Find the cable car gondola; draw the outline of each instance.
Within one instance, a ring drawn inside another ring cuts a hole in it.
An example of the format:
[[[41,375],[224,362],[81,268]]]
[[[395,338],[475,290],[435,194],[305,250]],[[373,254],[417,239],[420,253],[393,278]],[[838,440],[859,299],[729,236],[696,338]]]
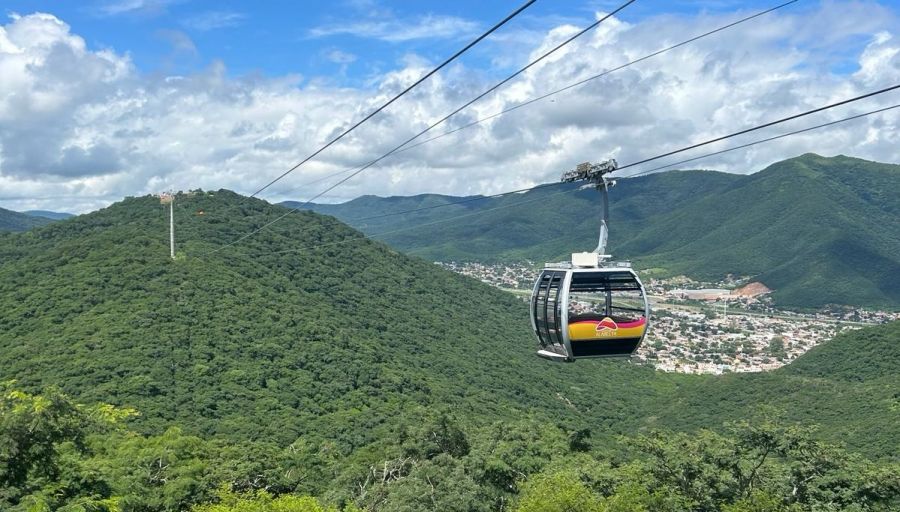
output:
[[[595,165],[584,163],[563,175],[562,181],[575,181],[586,180],[595,183],[603,199],[603,208],[599,244],[593,252],[573,253],[571,262],[547,263],[534,284],[531,302],[532,326],[539,342],[538,356],[559,361],[573,361],[579,358],[629,356],[636,351],[647,332],[650,311],[644,287],[629,262],[609,262],[605,251],[608,234],[608,188],[613,184],[603,176],[617,169],[615,159]]]

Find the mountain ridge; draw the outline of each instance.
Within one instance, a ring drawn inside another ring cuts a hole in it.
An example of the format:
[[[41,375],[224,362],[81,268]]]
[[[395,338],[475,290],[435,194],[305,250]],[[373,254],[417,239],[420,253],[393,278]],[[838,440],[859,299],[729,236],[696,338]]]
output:
[[[35,216],[0,208],[0,233],[5,232],[18,232],[25,231],[50,224],[53,220],[43,217]]]
[[[20,213],[35,217],[41,217],[50,219],[55,220],[62,220],[70,218],[76,215],[70,213],[64,212],[59,212],[44,210],[27,210]]]
[[[516,298],[418,259],[404,257],[382,244],[358,240],[348,245],[331,245],[358,235],[330,218],[304,212],[228,251],[209,256],[207,252],[284,212],[257,200],[242,204],[234,193],[222,191],[181,198],[180,203],[193,205],[179,213],[179,258],[174,262],[167,257],[166,214],[154,197],[134,198],[97,212],[20,235],[9,235],[0,248],[0,283],[5,314],[0,323],[3,379],[16,378],[29,390],[55,383],[84,400],[134,406],[145,413],[138,423],[143,431],[154,431],[175,418],[199,432],[232,436],[260,435],[260,424],[247,420],[264,412],[268,420],[261,431],[288,444],[302,433],[327,432],[329,422],[353,423],[353,418],[336,419],[355,409],[368,411],[364,439],[376,439],[377,425],[399,414],[412,414],[424,404],[465,402],[482,410],[486,418],[520,415],[543,399],[543,393],[526,383],[534,371],[547,381],[554,371],[534,360],[531,335],[524,311]],[[505,358],[472,358],[476,339],[487,339],[485,348],[503,346]],[[478,368],[463,392],[456,368],[447,359]],[[297,242],[326,244],[320,250],[289,252]],[[230,208],[242,208],[244,223],[222,214]],[[509,363],[524,369],[513,380],[504,372]],[[339,436],[345,443],[356,444],[352,428]],[[610,374],[653,370],[609,367]],[[504,388],[492,389],[491,381],[508,381]],[[566,405],[551,401],[550,410],[562,411]],[[582,367],[577,380],[587,379],[590,373]],[[208,213],[201,217],[193,215],[194,206]]]
[[[816,308],[829,304],[900,308],[900,237],[891,226],[900,225],[900,166],[873,162],[845,156],[824,157],[810,153],[776,163],[754,174],[740,175],[708,171],[671,171],[622,180],[611,190],[610,251],[618,258],[632,259],[639,268],[652,269],[655,276],[685,275],[713,282],[730,274],[754,277],[773,289],[775,302],[788,307]],[[566,257],[569,252],[591,249],[596,238],[599,201],[596,193],[573,184],[499,198],[488,198],[414,214],[368,219],[364,217],[401,210],[390,205],[368,198],[364,212],[352,201],[339,205],[315,205],[310,208],[335,216],[369,234],[398,230],[382,238],[397,249],[429,259],[495,262],[512,260],[551,261]],[[419,196],[409,202],[414,209],[426,201],[452,202],[447,196]],[[452,221],[453,216],[480,211],[478,216]]]

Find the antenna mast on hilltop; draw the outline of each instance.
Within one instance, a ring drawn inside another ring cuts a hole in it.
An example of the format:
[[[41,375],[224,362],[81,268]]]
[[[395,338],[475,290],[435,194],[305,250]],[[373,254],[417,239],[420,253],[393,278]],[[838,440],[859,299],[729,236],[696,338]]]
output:
[[[170,193],[161,193],[159,196],[161,204],[169,204],[169,214],[170,248],[170,256],[174,261],[175,257],[175,249],[174,226],[174,195]]]

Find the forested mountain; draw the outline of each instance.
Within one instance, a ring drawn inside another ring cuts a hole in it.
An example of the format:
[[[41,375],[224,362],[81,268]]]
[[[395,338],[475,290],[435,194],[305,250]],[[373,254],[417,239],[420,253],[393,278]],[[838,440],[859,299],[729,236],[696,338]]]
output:
[[[546,400],[574,385],[586,390],[599,384],[590,365],[571,367],[568,383],[553,382],[559,368],[536,361],[524,304],[512,296],[367,240],[339,243],[359,234],[331,218],[307,212],[292,216],[236,246],[209,255],[212,250],[280,215],[284,209],[224,191],[177,198],[176,221],[180,259],[168,259],[166,213],[154,197],[136,198],[35,231],[0,238],[0,378],[14,378],[31,391],[53,382],[85,402],[102,401],[137,407],[143,413],[135,425],[150,432],[175,419],[191,431],[239,437],[264,435],[285,443],[304,435],[337,435],[348,449],[377,440],[388,419],[416,415],[431,403],[472,407],[485,418],[518,417],[540,407],[560,416],[568,407],[562,399]],[[625,399],[633,409],[654,395],[649,383],[636,382],[640,396],[612,385],[621,373],[653,375],[650,369],[610,364],[604,372],[610,390],[600,402],[604,424],[632,414],[619,404]],[[302,247],[325,244],[310,251]]]
[[[225,192],[180,194],[176,200],[177,259],[168,258],[167,212],[154,197],[131,198],[105,209],[27,232],[0,235],[0,382],[15,380],[0,402],[0,452],[8,471],[0,470],[0,498],[19,507],[27,495],[65,501],[87,493],[95,497],[125,496],[126,510],[176,510],[210,498],[222,482],[237,490],[313,493],[332,503],[355,503],[369,510],[506,510],[522,491],[521,511],[548,489],[570,484],[589,501],[614,499],[663,500],[671,510],[718,510],[753,499],[811,507],[825,500],[818,489],[791,498],[789,470],[827,453],[817,443],[838,442],[878,463],[842,453],[819,475],[798,475],[805,485],[828,486],[838,478],[870,478],[878,507],[900,495],[876,482],[893,481],[900,427],[896,419],[900,358],[890,356],[900,338],[900,323],[847,334],[799,359],[797,366],[762,375],[700,376],[666,374],[623,361],[582,361],[567,366],[537,359],[524,302],[508,294],[367,240],[335,219],[310,212],[296,213],[231,247],[222,246],[284,214],[284,208]],[[695,451],[727,464],[690,472],[689,489],[663,475],[652,485],[654,461]],[[57,386],[80,402],[138,409],[127,428],[84,426],[119,413],[101,408],[85,416],[49,386]],[[778,455],[757,478],[743,472],[759,454],[742,437],[772,427]],[[31,465],[16,453],[40,453],[45,463]],[[848,490],[839,503],[862,503],[864,498]],[[716,493],[709,492],[702,479],[720,479]],[[26,434],[47,422],[37,442]],[[29,442],[35,451],[1,448]],[[821,429],[790,441],[814,423]],[[672,428],[684,434],[650,434]],[[46,393],[46,401],[21,393]],[[633,479],[646,472],[646,486]]]
[[[900,307],[900,242],[896,228],[900,222],[900,167],[841,156],[829,158],[806,154],[747,176],[701,171],[669,172],[619,181],[612,191],[610,251],[618,258],[630,258],[639,266],[661,276],[683,274],[714,281],[730,274],[752,276],[774,289],[775,301],[785,306],[814,307],[830,304]],[[501,198],[492,198],[400,216],[368,218],[380,214],[456,201],[463,198],[430,195],[382,199],[366,196],[341,205],[315,205],[314,209],[337,217],[370,234],[425,224],[421,227],[389,234],[382,239],[400,250],[434,260],[508,261],[513,260],[549,261],[565,258],[568,252],[592,249],[596,242],[599,199],[596,192],[563,185]],[[478,211],[484,213],[445,222],[440,221]]]
[[[73,217],[74,215],[69,213],[63,212],[58,212],[43,210],[28,210],[21,213],[35,217],[40,217],[49,219],[54,220],[62,220]]]
[[[0,232],[17,232],[26,231],[35,227],[44,226],[54,221],[44,217],[30,215],[0,208]]]
[[[773,407],[784,412],[786,418],[796,422],[821,424],[826,437],[864,453],[890,453],[896,459],[900,445],[900,427],[896,427],[900,397],[900,321],[886,325],[845,333],[811,350],[790,364],[773,372],[753,374],[736,374],[685,380],[679,383],[679,393],[660,405],[657,421],[663,426],[680,430],[700,424],[711,425],[718,421],[741,421],[750,411]]]

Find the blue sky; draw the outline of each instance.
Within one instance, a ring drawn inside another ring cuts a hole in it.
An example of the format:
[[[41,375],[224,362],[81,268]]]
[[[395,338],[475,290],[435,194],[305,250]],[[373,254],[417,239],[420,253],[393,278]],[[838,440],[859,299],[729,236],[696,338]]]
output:
[[[6,0],[0,34],[0,208],[81,211],[99,208],[127,196],[174,190],[227,188],[248,194],[285,171],[519,6],[521,1],[394,2],[385,0],[340,0],[333,2],[145,0],[94,0],[63,2]],[[550,181],[577,162],[615,157],[622,164],[900,82],[900,5],[894,0],[801,0],[787,7],[490,121],[389,158],[321,199],[336,203],[364,194],[407,195],[428,192],[458,195],[498,193]],[[541,0],[456,62],[267,191],[264,197],[273,201],[310,198],[336,179],[305,185],[371,161],[489,87],[493,83],[620,4],[606,0]],[[678,1],[637,0],[621,13],[451,120],[451,127],[482,118],[780,3],[730,0]],[[697,167],[740,173],[755,172],[774,162],[808,152],[848,155],[900,164],[900,109],[857,121],[704,160]],[[833,110],[755,135],[760,138],[900,103],[900,92]]]
[[[344,85],[356,85],[391,68],[407,54],[413,53],[437,62],[519,6],[521,1],[397,1],[351,0],[333,2],[277,1],[100,0],[75,2],[8,0],[5,4],[6,13],[28,14],[37,11],[51,13],[63,20],[94,49],[109,48],[119,53],[127,52],[136,66],[144,73],[185,74],[208,66],[214,59],[224,63],[230,75],[263,74],[269,76],[298,74],[309,80],[325,80]],[[622,2],[540,0],[498,33],[498,39],[523,31],[541,31],[563,22],[582,27],[594,21],[594,12],[612,10]],[[634,23],[651,16],[746,11],[772,6],[779,2],[717,0],[679,1],[639,0],[621,12],[619,19]],[[506,61],[498,68],[489,66],[497,42],[481,44],[464,57],[465,62],[501,73],[525,60]],[[790,8],[797,11],[814,7],[815,2],[800,3]],[[421,29],[430,22],[437,30],[428,32]]]

